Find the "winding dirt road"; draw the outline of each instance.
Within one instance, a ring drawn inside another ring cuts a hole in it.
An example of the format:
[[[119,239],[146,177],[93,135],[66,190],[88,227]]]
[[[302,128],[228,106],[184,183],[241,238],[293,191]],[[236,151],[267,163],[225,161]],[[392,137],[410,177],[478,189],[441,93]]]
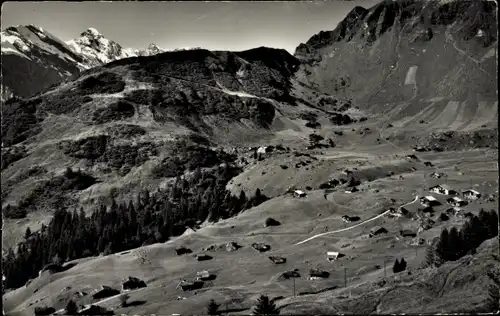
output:
[[[352,226],[342,229],[323,233],[317,234],[313,236],[295,244],[295,245],[299,245],[307,242],[316,238],[327,235],[345,231],[358,227],[367,223],[375,220],[383,216],[389,212],[389,210],[386,211],[376,216],[371,218]],[[403,205],[400,207],[403,207],[413,203],[417,201],[419,196],[417,195],[414,200]]]

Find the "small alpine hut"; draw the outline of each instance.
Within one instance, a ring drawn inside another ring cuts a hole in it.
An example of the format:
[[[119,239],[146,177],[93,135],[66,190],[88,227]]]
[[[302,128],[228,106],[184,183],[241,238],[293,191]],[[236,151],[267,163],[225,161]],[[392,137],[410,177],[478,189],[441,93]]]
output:
[[[199,253],[201,254],[197,254],[196,257],[197,261],[203,261],[210,260],[214,257],[208,255],[204,253]]]
[[[447,203],[453,206],[458,207],[464,206],[468,204],[467,201],[465,201],[460,198],[455,196],[456,197],[454,197],[447,199]]]
[[[267,148],[266,146],[262,146],[257,149],[257,154],[263,154],[267,153]]]
[[[405,229],[407,230],[402,230],[400,231],[400,235],[403,237],[416,237],[417,235],[417,233],[411,230]]]
[[[383,234],[387,233],[388,231],[384,227],[378,226],[374,226],[370,231],[370,235],[368,236],[372,237],[376,235]]]
[[[118,290],[102,284],[100,289],[97,289],[92,292],[92,298],[95,299],[101,299],[116,295],[120,293],[120,291]]]
[[[269,245],[262,243],[254,243],[250,246],[257,251],[261,252],[265,252],[270,250],[271,249],[270,245]]]
[[[471,189],[469,189],[462,192],[462,193],[464,197],[470,200],[476,200],[481,197],[481,195],[478,191]]]
[[[132,290],[140,288],[143,288],[147,286],[146,283],[138,278],[129,276],[126,281],[125,280],[122,284],[122,289],[125,290]]]
[[[325,279],[329,277],[330,275],[330,273],[329,272],[315,269],[311,269],[309,272],[309,280]]]
[[[433,178],[437,179],[441,178],[442,174],[441,174],[437,172],[433,172],[430,176]]]
[[[430,207],[440,205],[440,203],[437,199],[432,196],[425,196],[420,199],[420,201],[421,205],[426,207]]]
[[[306,197],[306,193],[304,191],[300,190],[295,190],[294,192],[294,196],[298,198],[301,198]]]
[[[359,191],[359,190],[356,186],[352,186],[354,187],[351,187],[345,190],[345,193],[354,193]]]
[[[269,256],[271,257],[267,257],[275,264],[281,264],[286,263],[286,258],[275,256]]]
[[[338,258],[342,256],[339,252],[333,251],[328,251],[327,254],[327,260],[330,261],[334,261],[338,259]]]
[[[451,188],[447,185],[443,184],[439,185],[432,187],[430,189],[431,192],[443,195],[456,195],[457,193],[456,191]]]
[[[350,223],[351,221],[351,220],[350,216],[346,215],[344,215],[343,217],[342,215],[342,220],[347,223]]]
[[[175,250],[177,255],[182,255],[192,253],[192,250],[188,248],[184,247],[181,246],[181,247],[176,248]]]
[[[197,280],[200,281],[210,280],[212,276],[207,270],[205,270],[203,271],[197,272]]]
[[[196,281],[190,282],[192,281],[181,280],[177,287],[177,288],[180,287],[184,291],[189,291],[199,289],[203,287],[204,282],[202,281]]]

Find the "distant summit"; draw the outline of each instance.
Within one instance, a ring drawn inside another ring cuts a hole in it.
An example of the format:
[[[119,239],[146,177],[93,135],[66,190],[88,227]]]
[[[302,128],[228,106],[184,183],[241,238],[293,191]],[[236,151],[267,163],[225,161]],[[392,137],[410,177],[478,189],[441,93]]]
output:
[[[90,68],[111,62],[112,61],[119,59],[136,56],[136,54],[134,54],[129,51],[125,50],[117,43],[104,37],[99,31],[94,28],[88,28],[87,30],[80,34],[80,37],[76,39],[65,42],[75,53],[81,55],[84,60],[85,67]]]
[[[10,26],[1,32],[1,40],[2,70],[1,100],[5,101],[15,96],[24,97],[29,97],[84,70],[103,65],[116,60],[130,57],[155,55],[166,51],[153,43],[144,49],[123,48],[120,44],[107,38],[96,29],[91,27],[82,32],[78,38],[64,42],[37,25]]]

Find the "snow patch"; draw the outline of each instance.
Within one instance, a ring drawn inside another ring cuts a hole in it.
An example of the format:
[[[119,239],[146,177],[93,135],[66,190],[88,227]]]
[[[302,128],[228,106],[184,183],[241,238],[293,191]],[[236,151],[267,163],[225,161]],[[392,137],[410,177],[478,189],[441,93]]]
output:
[[[101,35],[98,30],[97,30],[94,28],[91,27],[87,29],[87,32],[96,37],[100,35]]]
[[[481,59],[480,62],[483,62],[485,60],[496,56],[496,48],[494,48],[490,49]]]
[[[32,60],[28,56],[14,49],[7,47],[2,47],[1,50],[1,54],[11,54],[18,55],[29,60]]]
[[[418,67],[419,66],[411,66],[408,71],[405,80],[404,85],[415,85],[416,83],[416,75]]]
[[[229,90],[216,81],[217,86],[221,89],[221,91],[225,93],[230,95],[234,95],[242,97],[253,98],[260,98],[256,96],[249,94],[245,92],[239,91],[233,91]]]

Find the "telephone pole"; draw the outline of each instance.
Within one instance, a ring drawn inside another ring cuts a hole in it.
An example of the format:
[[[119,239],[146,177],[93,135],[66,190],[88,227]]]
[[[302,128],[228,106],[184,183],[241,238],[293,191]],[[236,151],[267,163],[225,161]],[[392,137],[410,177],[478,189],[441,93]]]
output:
[[[293,279],[293,296],[296,297],[296,289],[295,284],[296,280],[295,282],[295,277],[291,278]]]
[[[384,278],[386,278],[386,261],[384,257]]]

